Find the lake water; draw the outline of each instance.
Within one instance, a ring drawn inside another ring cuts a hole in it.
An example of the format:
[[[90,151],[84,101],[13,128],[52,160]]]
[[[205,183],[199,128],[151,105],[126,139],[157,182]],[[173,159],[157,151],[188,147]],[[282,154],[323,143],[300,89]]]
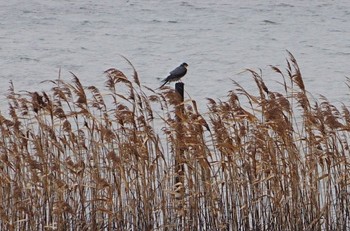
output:
[[[272,91],[281,89],[276,81],[281,81],[280,76],[269,69],[269,65],[275,65],[284,69],[288,50],[293,53],[300,65],[306,88],[316,96],[323,94],[332,102],[343,102],[347,104],[349,91],[346,85],[346,76],[350,76],[349,62],[350,58],[350,4],[347,0],[329,1],[312,0],[308,1],[257,1],[253,0],[237,1],[224,0],[220,1],[199,0],[189,1],[140,1],[124,1],[104,0],[100,1],[72,0],[59,1],[53,0],[8,1],[0,0],[0,97],[4,98],[9,85],[9,80],[13,81],[17,90],[39,90],[49,87],[43,80],[56,79],[60,67],[62,79],[71,79],[70,70],[81,78],[82,84],[102,87],[104,80],[103,71],[111,67],[115,67],[128,73],[132,70],[119,54],[126,56],[136,68],[143,84],[153,88],[159,87],[161,78],[166,77],[168,72],[183,62],[189,63],[189,71],[184,80],[187,93],[205,109],[206,98],[224,98],[229,90],[234,89],[231,79],[235,80],[251,91],[256,90],[254,82],[248,73],[240,74],[246,67],[256,70],[261,67],[268,86]],[[7,103],[1,99],[1,109]]]

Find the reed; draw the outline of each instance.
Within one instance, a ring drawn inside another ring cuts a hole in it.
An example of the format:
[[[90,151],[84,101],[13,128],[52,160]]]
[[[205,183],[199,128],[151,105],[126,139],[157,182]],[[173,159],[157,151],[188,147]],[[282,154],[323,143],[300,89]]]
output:
[[[273,71],[280,75],[284,92],[274,92],[268,88],[261,75],[253,70],[248,70],[257,86],[256,94],[248,92],[234,81],[233,88],[223,100],[208,99],[208,111],[202,115],[198,112],[196,101],[192,99],[185,100],[183,114],[175,114],[179,103],[176,93],[171,89],[156,91],[141,85],[137,72],[130,62],[134,72],[130,79],[114,67],[106,71],[106,94],[93,86],[84,86],[74,74],[72,81],[66,82],[61,79],[50,81],[52,89],[46,92],[16,92],[11,82],[8,95],[9,115],[0,114],[0,230],[338,230],[350,229],[350,200],[349,157],[350,111],[345,105],[338,109],[323,97],[318,101],[312,101],[305,87],[300,69],[293,55],[289,53],[286,71],[272,66]],[[175,164],[180,162],[183,166],[181,191],[175,180],[179,173]],[[182,152],[181,159],[175,161],[179,148]],[[242,105],[243,98],[247,105]]]

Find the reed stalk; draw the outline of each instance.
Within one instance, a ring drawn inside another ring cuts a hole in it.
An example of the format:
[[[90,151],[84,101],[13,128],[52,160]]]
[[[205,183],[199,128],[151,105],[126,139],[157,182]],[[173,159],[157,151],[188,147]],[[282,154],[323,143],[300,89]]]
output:
[[[273,73],[282,79],[283,92],[275,92],[268,88],[260,73],[247,69],[257,87],[256,93],[247,92],[238,82],[233,82],[233,88],[225,99],[217,100],[208,98],[207,111],[201,114],[194,99],[185,99],[180,113],[176,113],[179,103],[173,89],[154,90],[142,85],[135,69],[127,59],[134,71],[130,78],[114,67],[106,71],[106,90],[101,91],[94,86],[84,86],[74,74],[70,83],[59,79],[50,82],[52,89],[46,92],[16,92],[11,82],[8,94],[8,115],[0,114],[0,230],[244,230],[348,230],[350,226],[350,200],[349,159],[350,111],[344,104],[339,110],[323,96],[316,102],[307,91],[296,59],[289,53],[286,71],[272,66]],[[179,163],[181,163],[181,181],[175,180],[179,175]],[[176,159],[176,153],[181,150],[181,159]],[[180,191],[177,184],[182,183]]]

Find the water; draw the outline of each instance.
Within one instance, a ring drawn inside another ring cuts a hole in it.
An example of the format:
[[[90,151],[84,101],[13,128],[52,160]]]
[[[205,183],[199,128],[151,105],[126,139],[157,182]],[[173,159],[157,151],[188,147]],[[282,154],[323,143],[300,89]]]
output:
[[[251,91],[255,90],[254,82],[248,73],[238,74],[246,68],[261,69],[271,91],[282,89],[275,81],[281,81],[280,76],[270,70],[269,65],[275,65],[285,69],[286,49],[293,53],[300,65],[304,78],[306,88],[314,94],[323,94],[332,102],[347,102],[349,90],[344,83],[349,75],[350,42],[349,38],[350,26],[348,22],[350,15],[350,3],[344,0],[334,1],[294,1],[290,3],[272,0],[264,1],[211,1],[207,0],[185,1],[115,1],[111,0],[95,1],[76,0],[56,1],[52,0],[10,1],[0,0],[0,14],[3,18],[0,22],[0,98],[4,98],[9,85],[9,80],[13,81],[17,90],[39,90],[48,88],[47,83],[39,83],[44,80],[57,79],[60,67],[63,79],[70,80],[70,70],[82,79],[83,84],[102,87],[104,82],[103,71],[113,66],[130,74],[132,70],[119,54],[126,56],[134,65],[138,71],[142,83],[152,88],[158,87],[162,78],[170,71],[181,63],[186,62],[190,65],[188,73],[184,79],[186,90],[191,97],[199,102],[201,109],[205,110],[206,97],[221,98],[226,96],[227,91],[234,88],[231,79],[235,80]],[[1,109],[7,103],[1,99]]]

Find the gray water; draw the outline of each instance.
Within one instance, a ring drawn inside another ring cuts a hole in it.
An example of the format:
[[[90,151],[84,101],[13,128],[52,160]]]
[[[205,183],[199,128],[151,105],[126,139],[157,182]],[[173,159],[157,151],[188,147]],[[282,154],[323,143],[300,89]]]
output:
[[[160,85],[159,81],[182,62],[187,62],[189,66],[188,74],[183,78],[187,93],[203,107],[206,102],[205,97],[224,98],[229,90],[234,89],[231,79],[235,80],[251,91],[256,90],[254,82],[248,73],[241,73],[245,68],[262,69],[264,77],[270,90],[280,90],[281,86],[276,82],[281,80],[280,76],[272,71],[268,65],[274,65],[286,69],[287,50],[293,53],[299,63],[307,89],[316,96],[323,94],[332,102],[342,102],[347,103],[349,90],[345,84],[346,78],[349,74],[350,42],[350,4],[347,0],[331,1],[274,1],[270,0],[264,1],[247,0],[231,1],[227,0],[219,1],[200,0],[188,1],[139,1],[122,1],[104,0],[100,1],[72,0],[59,1],[53,0],[8,1],[0,0],[0,98],[4,99],[11,79],[14,83],[16,90],[45,90],[49,85],[40,81],[56,79],[61,68],[61,78],[67,80],[71,78],[70,71],[80,77],[83,84],[102,87],[104,80],[103,71],[114,66],[130,75],[131,68],[120,55],[126,56],[137,69],[142,83],[152,88],[156,88]],[[1,101],[1,109],[7,102]]]

